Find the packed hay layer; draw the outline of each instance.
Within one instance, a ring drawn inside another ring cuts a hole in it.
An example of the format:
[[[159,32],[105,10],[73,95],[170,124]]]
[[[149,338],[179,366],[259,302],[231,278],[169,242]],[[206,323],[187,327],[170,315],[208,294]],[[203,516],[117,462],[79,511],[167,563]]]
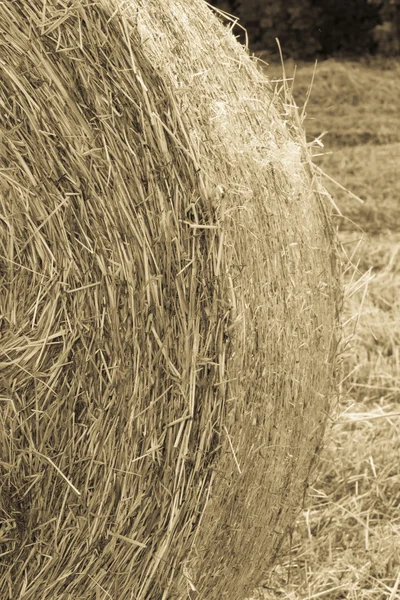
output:
[[[323,435],[330,406],[341,292],[335,239],[325,198],[315,180],[302,130],[281,112],[285,109],[260,70],[202,0],[74,0],[21,0],[0,3],[0,371],[1,529],[0,598],[13,600],[242,599],[255,586],[297,514]]]

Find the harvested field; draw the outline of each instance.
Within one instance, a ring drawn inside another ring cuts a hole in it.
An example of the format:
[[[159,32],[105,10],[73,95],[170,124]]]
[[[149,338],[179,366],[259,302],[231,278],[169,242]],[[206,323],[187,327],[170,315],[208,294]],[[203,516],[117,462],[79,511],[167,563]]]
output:
[[[315,73],[315,64],[299,63],[297,67],[293,61],[288,61],[286,68],[287,83],[293,89],[297,105],[302,108],[311,89],[310,99],[306,107],[306,128],[308,140],[311,141],[323,134],[324,147],[335,148],[358,146],[365,144],[379,145],[399,142],[398,126],[399,120],[398,100],[400,65],[395,59],[382,59],[354,61],[344,61],[329,59],[318,64]],[[280,65],[272,64],[265,70],[271,80],[282,81],[282,69]]]

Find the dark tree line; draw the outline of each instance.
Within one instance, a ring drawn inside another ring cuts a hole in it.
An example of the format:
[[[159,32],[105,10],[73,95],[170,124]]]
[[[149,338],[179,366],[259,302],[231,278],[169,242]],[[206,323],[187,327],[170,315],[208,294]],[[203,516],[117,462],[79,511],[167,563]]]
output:
[[[273,54],[277,53],[276,37],[280,41],[285,57],[291,56],[297,59],[315,58],[316,56],[381,54],[395,55],[400,53],[400,0],[209,0],[210,4],[238,17],[242,26],[247,30],[250,48],[254,51],[265,50]],[[244,33],[237,27],[234,31],[244,42]]]

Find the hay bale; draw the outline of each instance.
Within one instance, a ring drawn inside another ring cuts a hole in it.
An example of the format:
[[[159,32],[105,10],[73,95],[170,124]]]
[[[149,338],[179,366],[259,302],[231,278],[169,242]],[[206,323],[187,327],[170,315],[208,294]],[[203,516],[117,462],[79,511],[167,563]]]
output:
[[[332,375],[335,369],[337,314],[340,297],[334,236],[325,202],[314,181],[302,130],[282,116],[283,107],[263,74],[202,0],[80,0],[72,1],[0,2],[1,55],[0,62],[0,279],[1,512],[2,530],[0,596],[5,599],[66,600],[200,598],[242,598],[257,582],[296,515],[321,441],[331,400]]]

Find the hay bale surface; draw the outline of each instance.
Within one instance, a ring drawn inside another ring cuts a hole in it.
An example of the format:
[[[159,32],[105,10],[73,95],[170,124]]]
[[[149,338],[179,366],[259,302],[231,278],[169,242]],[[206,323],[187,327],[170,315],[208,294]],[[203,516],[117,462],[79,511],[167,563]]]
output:
[[[1,599],[48,600],[159,600],[169,598],[242,599],[258,581],[296,515],[321,441],[330,406],[336,347],[337,310],[340,298],[334,237],[325,202],[314,181],[302,130],[281,115],[284,108],[262,73],[202,0],[156,0],[32,0],[0,3],[0,364],[1,536],[0,595]]]

